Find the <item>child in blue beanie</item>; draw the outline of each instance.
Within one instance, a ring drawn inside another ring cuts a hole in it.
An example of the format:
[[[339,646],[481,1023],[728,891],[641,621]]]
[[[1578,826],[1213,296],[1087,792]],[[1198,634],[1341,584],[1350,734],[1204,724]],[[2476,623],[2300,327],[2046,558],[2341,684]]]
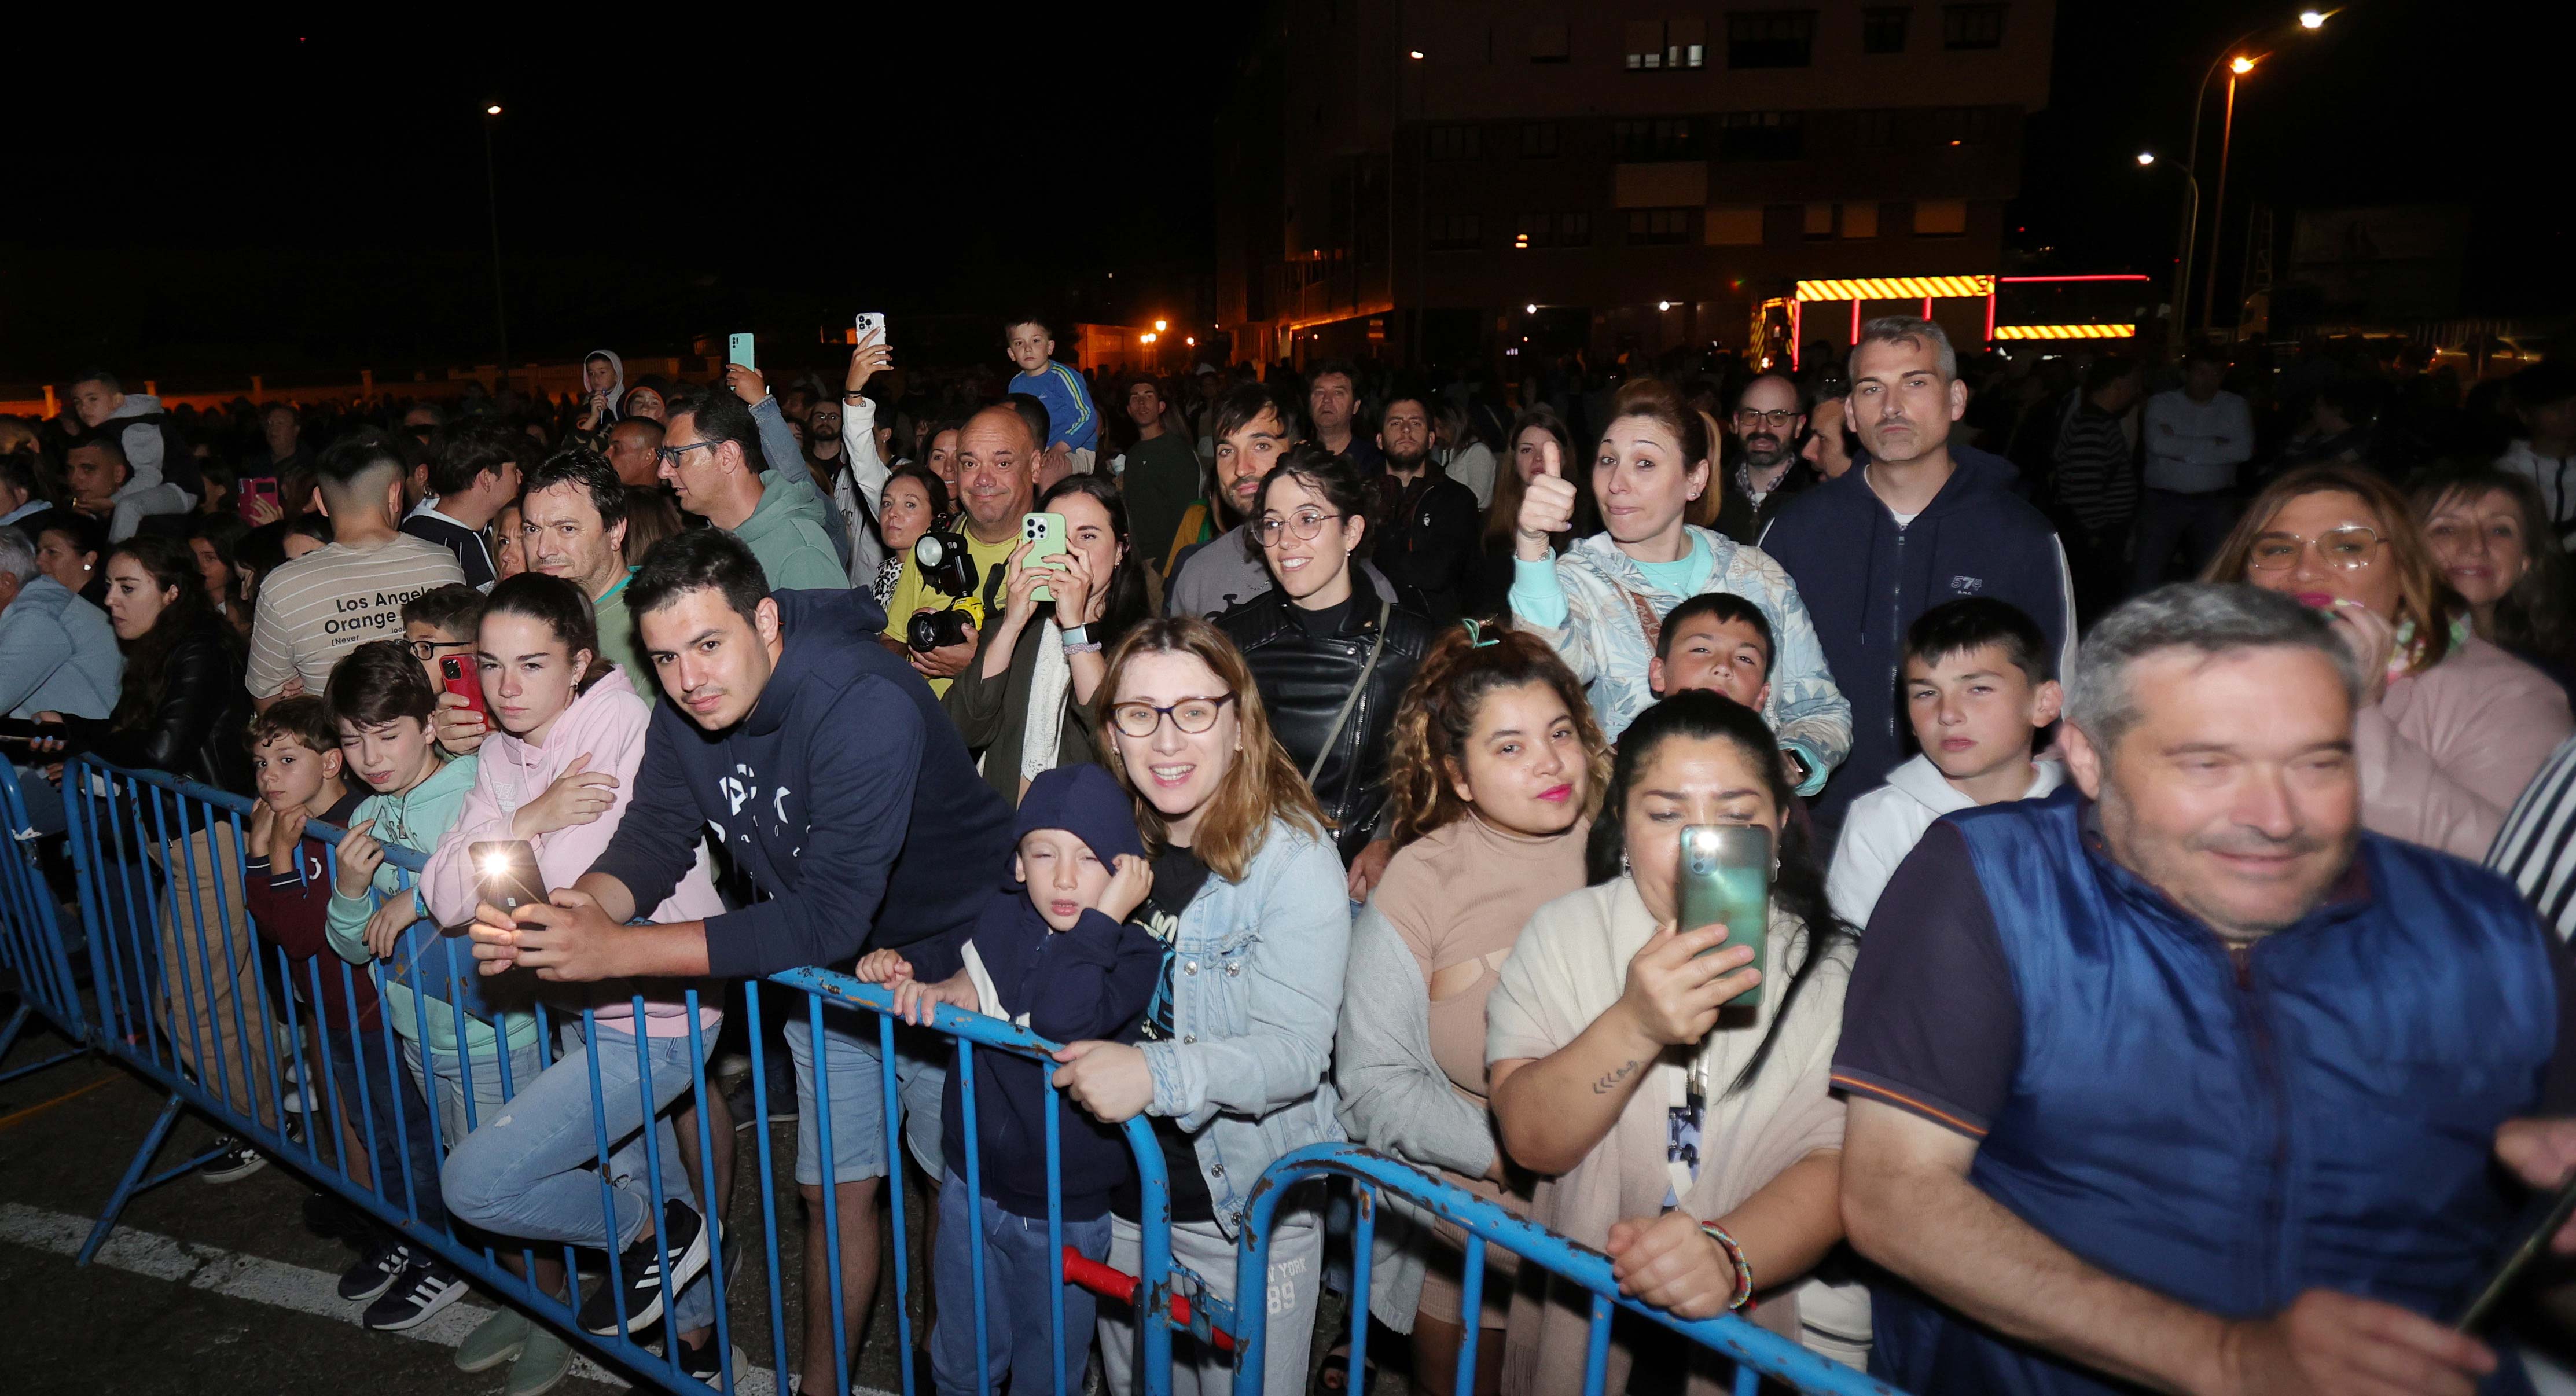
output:
[[[995,890],[968,936],[872,952],[858,961],[857,978],[894,985],[897,1012],[911,1022],[926,1022],[940,1002],[1004,1019],[1058,1043],[1115,1037],[1144,1014],[1159,976],[1163,946],[1141,928],[1124,923],[1153,885],[1129,795],[1102,766],[1077,765],[1051,769],[1033,779],[1017,811],[1011,882]],[[934,1386],[943,1396],[977,1390],[971,1246],[982,1245],[990,1378],[1031,1396],[1056,1390],[1049,1295],[1061,1282],[1061,1260],[1048,1249],[1044,1078],[1054,1065],[996,1049],[975,1055],[982,1206],[966,1187],[966,1140],[959,1072],[951,1068],[943,1116],[944,1173],[932,1277],[940,1316],[931,1338]],[[1110,1242],[1109,1197],[1134,1167],[1122,1136],[1065,1100],[1058,1107],[1063,1242],[1093,1260],[1105,1259]],[[1088,1290],[1064,1287],[1064,1316],[1068,1390],[1082,1391],[1095,1306]]]

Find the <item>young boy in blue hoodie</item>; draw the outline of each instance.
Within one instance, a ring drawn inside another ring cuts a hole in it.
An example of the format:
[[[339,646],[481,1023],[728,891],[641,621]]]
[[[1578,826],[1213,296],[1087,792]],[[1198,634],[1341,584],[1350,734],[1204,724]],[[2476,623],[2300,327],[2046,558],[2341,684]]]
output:
[[[859,979],[895,985],[897,1011],[910,1022],[925,1022],[940,1002],[1004,1019],[1057,1043],[1114,1036],[1134,1025],[1148,1008],[1161,967],[1161,943],[1125,920],[1151,891],[1152,876],[1127,795],[1103,767],[1077,764],[1044,772],[1033,780],[1018,810],[1011,884],[995,890],[968,936],[871,953],[857,963]],[[990,1377],[1030,1396],[1055,1390],[1048,1296],[1062,1283],[1060,1261],[1048,1250],[1044,1080],[1053,1065],[998,1050],[978,1055],[977,1125],[984,1207],[967,1189],[965,1121],[957,1072],[948,1077],[943,1134],[944,1177],[932,1269],[939,1314],[931,1340],[934,1383],[941,1396],[977,1391],[971,1245],[982,1245]],[[1128,1149],[1117,1131],[1062,1100],[1059,1117],[1063,1240],[1088,1258],[1102,1260],[1110,1247],[1110,1194],[1132,1169]],[[1064,1286],[1065,1347],[1070,1390],[1082,1390],[1095,1306],[1087,1290]]]
[[[1032,314],[1005,325],[1009,358],[1020,371],[1010,382],[1006,391],[1034,396],[1046,407],[1051,424],[1042,447],[1051,454],[1061,447],[1067,454],[1067,468],[1074,473],[1094,473],[1099,419],[1082,373],[1051,359],[1055,344],[1048,322]]]

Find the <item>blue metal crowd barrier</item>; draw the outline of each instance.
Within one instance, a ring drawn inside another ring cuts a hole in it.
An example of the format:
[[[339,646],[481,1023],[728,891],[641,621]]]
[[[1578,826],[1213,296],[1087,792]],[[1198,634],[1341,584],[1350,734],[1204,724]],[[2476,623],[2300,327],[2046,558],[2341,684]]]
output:
[[[0,820],[4,820],[8,847],[0,852],[0,978],[19,999],[0,1029],[0,1063],[5,1061],[27,1027],[41,1023],[71,1045],[67,1049],[0,1072],[0,1083],[38,1072],[81,1055],[86,1049],[86,1024],[55,901],[36,858],[37,830],[33,828],[13,764],[0,760]]]
[[[1614,1311],[1624,1308],[1734,1361],[1734,1396],[1753,1396],[1766,1379],[1821,1396],[1902,1396],[1893,1388],[1731,1314],[1689,1321],[1622,1295],[1608,1258],[1410,1164],[1354,1144],[1314,1144],[1276,1159],[1252,1188],[1238,1243],[1237,1295],[1264,1293],[1273,1223],[1284,1195],[1298,1183],[1331,1176],[1355,1180],[1359,1195],[1353,1244],[1353,1293],[1368,1295],[1376,1215],[1382,1197],[1393,1195],[1466,1231],[1459,1310],[1470,1317],[1481,1313],[1488,1247],[1502,1248],[1590,1292],[1589,1330],[1583,1396],[1602,1396]],[[1267,1306],[1250,1303],[1237,1308],[1235,1396],[1260,1396]],[[1454,1388],[1459,1396],[1473,1396],[1480,1326],[1472,1320],[1464,1325]],[[1353,1324],[1349,1371],[1364,1371],[1368,1323]],[[1416,1386],[1430,1389],[1429,1375],[1416,1373]]]
[[[475,1232],[421,1197],[410,1168],[417,1147],[443,1161],[453,1141],[429,1049],[434,1026],[452,1029],[463,1087],[456,1107],[466,1134],[479,1125],[478,1080],[506,1103],[529,1083],[514,1079],[506,999],[491,1048],[472,1048],[464,1007],[416,994],[410,1034],[398,1034],[381,958],[361,968],[327,951],[301,962],[256,932],[246,908],[247,799],[158,773],[126,771],[83,756],[70,763],[62,787],[94,1010],[77,994],[73,956],[27,844],[0,859],[13,968],[37,987],[36,1012],[164,1089],[168,1097],[78,1257],[89,1263],[134,1195],[197,1168],[214,1150],[156,1173],[151,1168],[180,1111],[191,1107],[596,1356],[665,1391],[697,1390],[668,1334],[680,1297],[663,1274],[659,1353],[629,1324],[615,1247],[533,1242]],[[1340,1174],[1362,1183],[1354,1291],[1365,1296],[1377,1193],[1394,1193],[1469,1231],[1465,1312],[1477,1312],[1486,1245],[1501,1245],[1594,1291],[1591,1392],[1599,1389],[1612,1306],[1627,1307],[1739,1361],[1739,1393],[1766,1374],[1808,1391],[1850,1396],[1888,1390],[1732,1317],[1687,1323],[1617,1296],[1605,1259],[1416,1170],[1354,1146],[1316,1146],[1281,1159],[1256,1187],[1238,1258],[1239,1310],[1172,1261],[1164,1154],[1142,1117],[1122,1126],[1142,1187],[1138,1278],[1118,1275],[1065,1250],[1054,1086],[1047,1085],[1048,1254],[1065,1257],[1066,1274],[1139,1310],[1137,1375],[1144,1396],[1170,1392],[1175,1332],[1236,1350],[1237,1393],[1259,1390],[1269,1229],[1282,1192],[1307,1179]],[[709,1187],[730,1166],[732,1129],[722,1094],[709,1091],[708,1042],[695,989],[684,990],[689,1086],[657,1111],[641,996],[631,999],[643,1169],[656,1247],[666,1249],[660,1200],[681,1168],[720,1238],[732,1188]],[[825,1015],[871,1014],[873,1023],[886,1125],[896,1363],[904,1392],[929,1389],[930,1374],[915,1370],[896,1024],[889,991],[842,974],[800,968],[770,978],[796,995],[822,1071]],[[791,1351],[761,993],[744,986],[760,1229],[756,1243],[770,1390]],[[969,1192],[983,1209],[975,1080],[981,1051],[1044,1059],[1058,1046],[994,1018],[942,1005],[926,1027],[955,1046]],[[555,1066],[556,1022],[580,1024],[604,1238],[617,1236],[597,1007],[549,1008],[548,994],[526,1000],[537,1070]],[[849,1390],[860,1336],[846,1330],[838,1188],[819,1188],[833,1370]],[[764,1375],[741,1369],[729,1270],[718,1247],[699,1281],[711,1287],[720,1391]],[[1048,1305],[1056,1391],[1081,1390],[1091,1335],[1065,1333],[1062,1284]],[[615,1333],[592,1336],[576,1320],[585,1278],[618,1287]],[[977,1389],[989,1392],[987,1280],[979,1246],[972,1248]],[[415,923],[457,982],[477,982],[469,941]],[[342,1028],[325,1009],[330,986],[350,1005],[364,983],[387,1005],[370,1028],[353,1009]],[[426,860],[390,844],[385,851],[406,899]],[[334,879],[340,830],[314,821],[302,831],[324,845],[319,876]],[[429,1098],[422,1141],[397,1100],[409,1077]],[[822,1178],[835,1178],[830,1109],[815,1109]],[[661,1123],[667,1116],[692,1125],[676,1159],[664,1157]],[[567,1281],[561,1295],[539,1283],[543,1262],[559,1262]],[[1460,1393],[1472,1391],[1476,1334],[1461,1353]],[[289,1129],[288,1088],[300,1093],[305,1129]],[[1363,1370],[1367,1324],[1354,1330],[1352,1370]],[[6,814],[23,829],[23,810],[10,787]],[[1044,1389],[1021,1375],[1013,1390]]]

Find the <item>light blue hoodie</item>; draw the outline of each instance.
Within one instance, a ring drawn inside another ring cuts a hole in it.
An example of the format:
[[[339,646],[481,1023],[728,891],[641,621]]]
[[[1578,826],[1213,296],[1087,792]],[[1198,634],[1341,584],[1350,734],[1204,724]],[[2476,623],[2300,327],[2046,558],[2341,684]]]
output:
[[[18,595],[0,614],[0,710],[21,719],[46,710],[95,719],[108,718],[120,693],[123,658],[105,613],[41,573],[23,581]]]

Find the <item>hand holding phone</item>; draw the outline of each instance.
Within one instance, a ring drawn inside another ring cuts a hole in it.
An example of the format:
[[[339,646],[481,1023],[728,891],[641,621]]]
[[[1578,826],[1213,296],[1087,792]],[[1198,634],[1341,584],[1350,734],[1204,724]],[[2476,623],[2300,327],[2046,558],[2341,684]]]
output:
[[[470,709],[489,727],[490,720],[479,678],[479,671],[473,661],[463,656],[450,656],[440,658],[443,691],[459,695]]]
[[[477,878],[478,894],[482,903],[512,913],[525,906],[545,904],[547,895],[531,843],[524,840],[471,842],[467,851]]]

